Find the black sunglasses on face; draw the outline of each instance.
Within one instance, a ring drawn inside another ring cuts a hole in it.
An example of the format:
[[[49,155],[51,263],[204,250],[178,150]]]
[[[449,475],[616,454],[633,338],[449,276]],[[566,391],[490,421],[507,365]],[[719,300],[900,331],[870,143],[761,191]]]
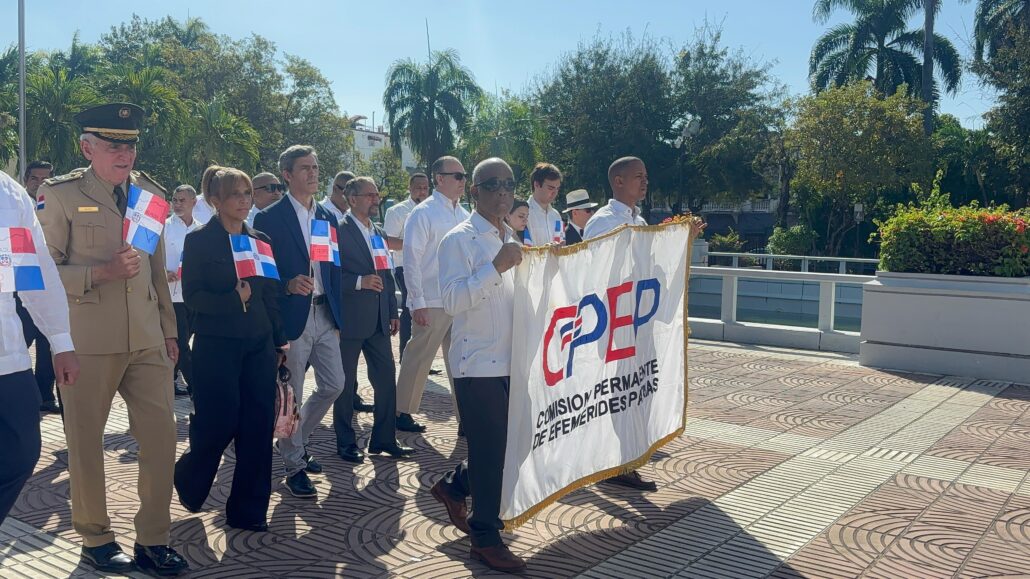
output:
[[[269,192],[285,192],[286,186],[282,184],[276,183],[270,183],[270,184],[259,187],[254,188],[255,190],[264,189]]]
[[[513,179],[501,180],[495,177],[474,185],[490,194],[496,192],[503,187],[508,192],[515,192],[516,183]]]
[[[448,175],[453,176],[456,180],[461,181],[465,180],[467,174],[463,172],[440,172],[436,175]]]

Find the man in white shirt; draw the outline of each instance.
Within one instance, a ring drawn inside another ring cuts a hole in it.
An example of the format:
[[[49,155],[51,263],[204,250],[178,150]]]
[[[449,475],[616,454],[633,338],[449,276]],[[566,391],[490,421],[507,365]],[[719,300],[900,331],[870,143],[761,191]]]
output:
[[[446,156],[435,161],[431,168],[435,185],[432,195],[424,202],[413,209],[406,222],[404,233],[403,260],[405,267],[405,280],[408,292],[407,304],[412,313],[413,326],[411,339],[406,346],[407,355],[402,359],[397,386],[397,429],[412,432],[424,432],[426,427],[416,422],[410,415],[418,412],[433,359],[441,346],[447,351],[450,344],[451,317],[444,311],[438,278],[439,274],[438,248],[443,236],[458,224],[468,218],[469,214],[459,203],[464,190],[466,174],[460,161],[456,157]],[[453,377],[448,359],[444,358],[453,394]]]
[[[608,173],[608,180],[613,192],[613,197],[608,204],[596,211],[586,224],[583,236],[584,240],[604,235],[622,225],[647,225],[646,221],[641,217],[638,205],[646,196],[648,183],[646,166],[641,159],[634,157],[622,157],[611,164]]]
[[[394,276],[401,292],[401,304],[399,352],[402,360],[405,348],[411,336],[411,317],[410,310],[407,305],[407,290],[404,279],[403,252],[404,228],[408,217],[413,209],[429,196],[429,177],[423,173],[414,173],[409,178],[408,199],[394,205],[387,209],[384,219],[383,227],[387,236],[387,243],[394,256]]]
[[[470,556],[499,571],[516,572],[525,569],[525,562],[511,552],[501,539],[499,532],[503,527],[499,514],[506,442],[514,299],[514,267],[522,261],[522,248],[504,221],[514,202],[515,181],[510,166],[498,157],[480,162],[474,170],[471,194],[476,203],[476,213],[446,234],[439,248],[440,282],[444,311],[453,318],[451,345],[447,354],[451,370],[455,371],[454,386],[468,445],[468,458],[433,486],[430,492],[444,505],[453,524],[471,536]],[[471,494],[473,509],[467,520],[465,500]]]
[[[175,188],[172,197],[172,215],[165,221],[163,240],[165,247],[165,269],[176,317],[178,332],[179,357],[173,374],[176,378],[175,383],[175,392],[177,396],[191,394],[192,372],[192,355],[190,344],[192,333],[190,325],[190,316],[184,302],[179,272],[182,262],[182,254],[186,235],[201,226],[193,217],[193,210],[197,200],[196,190],[186,183]]]
[[[40,397],[31,369],[31,359],[22,334],[22,324],[16,312],[13,288],[4,287],[0,297],[0,325],[4,339],[0,341],[0,432],[5,433],[4,449],[0,456],[0,524],[6,518],[24,484],[32,473],[40,454],[41,438],[38,413]],[[35,204],[22,186],[0,171],[0,228],[27,227],[31,236],[31,246],[39,265],[38,271],[45,289],[19,292],[21,300],[36,325],[49,342],[54,355],[54,367],[57,386],[72,386],[78,377],[79,365],[73,347],[66,294],[54,262],[48,251],[42,230],[35,214]]]
[[[622,157],[611,163],[608,172],[608,180],[614,196],[606,206],[595,212],[585,226],[583,238],[587,240],[604,235],[623,225],[648,225],[640,215],[638,205],[647,195],[648,178],[646,167],[642,160],[636,157]],[[637,470],[611,478],[607,482],[640,490],[653,491],[657,490],[656,482],[645,479]]]
[[[531,172],[532,196],[528,201],[529,209],[528,230],[534,245],[560,244],[564,243],[564,230],[561,215],[551,206],[560,191],[562,175],[556,166],[548,163],[538,163]]]
[[[252,180],[253,197],[252,195],[253,205],[247,219],[247,224],[253,227],[255,215],[260,211],[281,199],[286,187],[280,183],[279,179],[274,174],[267,172],[262,172],[255,176]]]
[[[342,225],[344,216],[349,212],[349,204],[344,191],[347,183],[355,177],[354,173],[347,171],[340,171],[335,175],[331,195],[321,202],[322,206],[336,217],[338,223]]]

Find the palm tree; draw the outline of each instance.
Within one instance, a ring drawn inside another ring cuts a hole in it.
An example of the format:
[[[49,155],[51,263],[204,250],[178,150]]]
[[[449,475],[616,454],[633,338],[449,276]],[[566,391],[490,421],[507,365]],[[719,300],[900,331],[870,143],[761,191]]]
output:
[[[975,41],[974,50],[975,60],[979,62],[993,58],[999,48],[1005,46],[1011,28],[1018,27],[1025,29],[1030,29],[1030,0],[978,0],[975,16],[974,35]]]
[[[99,102],[96,92],[80,77],[71,80],[63,68],[44,67],[28,76],[26,81],[27,155],[29,159],[42,158],[49,159],[61,173],[78,165],[78,147],[79,127],[74,121],[74,114]]]
[[[881,93],[891,93],[904,84],[908,85],[909,94],[922,94],[922,64],[919,55],[923,47],[923,30],[906,30],[907,21],[923,4],[924,0],[817,0],[814,11],[816,21],[825,22],[835,8],[845,8],[857,16],[856,21],[833,27],[817,41],[810,58],[810,79],[816,91],[868,78]],[[947,38],[933,33],[932,61],[946,91],[953,94],[957,91],[961,75],[961,60],[953,44]],[[931,78],[931,95],[938,95],[936,79]]]
[[[469,70],[461,65],[457,53],[452,50],[433,52],[429,63],[420,64],[410,59],[396,60],[387,73],[387,85],[383,99],[390,130],[391,141],[396,154],[400,156],[401,138],[408,142],[423,164],[429,164],[454,148],[457,131],[466,124],[483,92],[476,84]]]
[[[505,94],[501,97],[486,96],[464,129],[463,136],[459,149],[462,157],[472,164],[490,157],[502,157],[512,165],[516,179],[520,179],[533,165],[539,156],[538,140],[539,126],[534,117],[529,103],[522,99]]]
[[[246,120],[230,113],[221,99],[216,98],[206,103],[194,103],[192,114],[192,129],[189,133],[191,137],[188,143],[190,154],[183,157],[187,174],[197,180],[206,167],[214,163],[219,163],[231,166],[239,167],[248,172],[253,170],[257,162],[260,137]]]

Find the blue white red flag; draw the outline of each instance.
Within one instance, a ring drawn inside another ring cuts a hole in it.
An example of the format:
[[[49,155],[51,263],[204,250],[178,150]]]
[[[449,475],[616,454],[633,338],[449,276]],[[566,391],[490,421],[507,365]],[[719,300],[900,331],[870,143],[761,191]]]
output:
[[[377,234],[371,236],[372,256],[376,270],[393,270],[393,265],[392,259],[382,237]]]
[[[310,260],[316,262],[332,262],[339,267],[340,264],[340,255],[336,228],[331,225],[329,221],[315,219],[311,223]]]
[[[40,211],[44,209],[45,203],[45,195],[42,193],[38,193],[36,200],[36,211]]]
[[[143,190],[134,184],[130,184],[129,189],[126,212],[123,224],[123,239],[130,245],[149,254],[154,254],[160,241],[160,236],[169,211],[169,204],[164,198]]]
[[[0,227],[0,292],[5,292],[43,290],[45,286],[33,238],[30,229],[25,227]]]
[[[230,242],[238,278],[243,279],[258,276],[280,280],[270,244],[243,234],[238,235],[230,235]]]
[[[552,242],[557,244],[561,244],[563,240],[562,229],[562,224],[561,220],[556,220],[553,233]]]
[[[530,230],[528,226],[523,231],[524,236],[523,237],[523,245],[528,246],[534,246],[534,244],[530,234]]]

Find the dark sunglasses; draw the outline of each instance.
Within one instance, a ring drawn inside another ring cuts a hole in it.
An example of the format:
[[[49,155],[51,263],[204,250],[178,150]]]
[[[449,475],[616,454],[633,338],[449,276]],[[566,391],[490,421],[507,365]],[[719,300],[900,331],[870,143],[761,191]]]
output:
[[[282,184],[276,183],[271,183],[264,186],[254,188],[255,190],[264,189],[269,192],[286,192],[286,186]]]
[[[465,180],[467,175],[463,172],[440,172],[436,175],[448,175],[453,176],[456,180],[461,181]]]
[[[484,181],[474,185],[487,193],[492,193],[496,192],[503,187],[507,192],[515,192],[516,182],[512,179],[502,180],[496,177]]]

